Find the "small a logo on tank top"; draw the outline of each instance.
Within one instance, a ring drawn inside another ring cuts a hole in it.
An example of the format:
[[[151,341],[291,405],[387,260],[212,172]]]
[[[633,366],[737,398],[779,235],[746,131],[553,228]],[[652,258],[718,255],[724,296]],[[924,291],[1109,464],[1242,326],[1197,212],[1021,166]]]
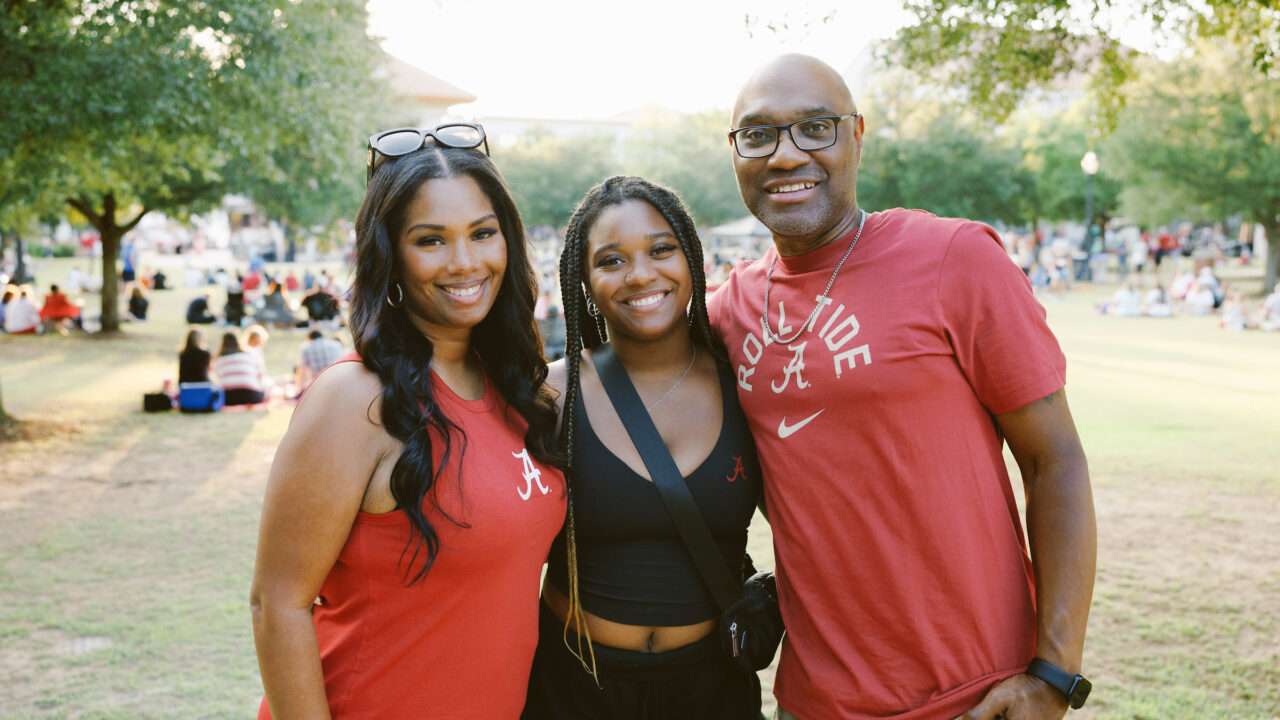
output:
[[[727,482],[734,482],[740,477],[745,477],[745,470],[743,466],[741,456],[734,456],[736,464],[734,469],[734,473],[730,476],[726,476]]]
[[[528,501],[532,495],[535,482],[542,496],[550,492],[550,488],[541,483],[541,471],[534,466],[526,447],[519,453],[512,453],[513,457],[523,461],[523,477],[525,484],[523,488],[516,488],[521,500]]]

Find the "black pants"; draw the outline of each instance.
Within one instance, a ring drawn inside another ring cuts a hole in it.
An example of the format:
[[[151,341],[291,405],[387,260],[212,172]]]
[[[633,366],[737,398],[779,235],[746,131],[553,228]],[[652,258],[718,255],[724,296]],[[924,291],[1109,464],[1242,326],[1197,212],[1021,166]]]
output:
[[[263,392],[244,388],[225,389],[225,400],[224,404],[229,406],[236,405],[248,405],[261,403],[265,400],[265,396]]]
[[[760,718],[761,695],[758,677],[723,659],[714,633],[692,644],[668,652],[648,653],[594,645],[600,687],[565,645],[563,624],[542,604],[539,623],[539,640],[531,672],[527,702],[521,720],[756,720]],[[577,636],[571,631],[568,640],[576,648]]]

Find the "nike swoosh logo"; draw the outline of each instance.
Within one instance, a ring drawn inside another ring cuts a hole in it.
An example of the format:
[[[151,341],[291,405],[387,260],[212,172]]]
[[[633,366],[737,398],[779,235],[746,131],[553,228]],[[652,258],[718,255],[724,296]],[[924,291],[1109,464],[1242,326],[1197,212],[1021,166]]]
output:
[[[793,425],[787,426],[785,417],[781,420],[778,429],[778,436],[784,439],[793,434],[825,411],[825,408]]]

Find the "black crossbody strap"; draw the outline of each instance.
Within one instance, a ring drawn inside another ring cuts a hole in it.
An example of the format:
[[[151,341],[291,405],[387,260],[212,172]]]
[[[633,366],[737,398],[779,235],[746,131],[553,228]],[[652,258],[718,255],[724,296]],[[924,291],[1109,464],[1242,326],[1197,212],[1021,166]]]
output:
[[[709,589],[721,609],[725,609],[742,597],[742,587],[723,558],[679,470],[620,361],[607,344],[593,351],[593,360],[603,386],[645,465],[676,527]]]

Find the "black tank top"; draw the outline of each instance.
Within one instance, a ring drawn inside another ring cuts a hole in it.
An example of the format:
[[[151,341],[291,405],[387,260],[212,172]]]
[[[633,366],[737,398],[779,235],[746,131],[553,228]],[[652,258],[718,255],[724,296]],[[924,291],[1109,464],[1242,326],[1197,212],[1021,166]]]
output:
[[[655,486],[610,452],[591,429],[580,390],[575,401],[574,498],[579,584],[582,606],[587,611],[606,620],[633,625],[674,626],[695,624],[717,616],[720,612],[680,536]],[[737,576],[745,549],[747,529],[760,492],[761,473],[749,430],[738,404],[734,378],[729,368],[718,364],[723,413],[720,435],[710,455],[684,479],[726,561]],[[567,596],[568,580],[563,529],[550,550],[547,580]]]

